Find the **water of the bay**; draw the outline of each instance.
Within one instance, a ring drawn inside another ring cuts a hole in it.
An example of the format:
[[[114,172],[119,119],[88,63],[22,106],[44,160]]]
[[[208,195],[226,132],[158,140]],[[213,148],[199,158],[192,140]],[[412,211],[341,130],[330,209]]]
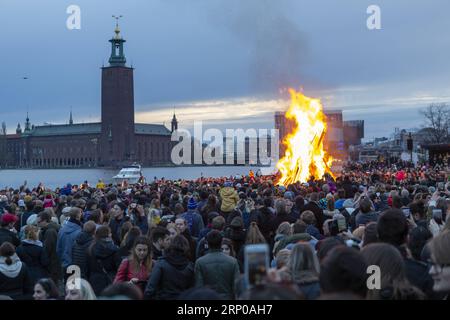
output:
[[[87,180],[91,185],[95,185],[98,180],[102,179],[107,183],[112,182],[112,177],[117,174],[119,170],[99,169],[19,169],[15,170],[0,170],[0,189],[7,187],[17,188],[23,184],[26,179],[27,186],[31,188],[36,186],[42,182],[45,186],[53,189],[57,187],[62,187],[68,183],[75,184],[80,184]],[[226,177],[238,175],[247,175],[251,169],[256,172],[259,167],[236,166],[200,166],[196,167],[159,167],[143,168],[143,174],[148,181],[152,181],[154,177],[174,180],[181,179],[196,179],[202,177]],[[274,167],[261,167],[262,174],[270,174],[274,171]]]

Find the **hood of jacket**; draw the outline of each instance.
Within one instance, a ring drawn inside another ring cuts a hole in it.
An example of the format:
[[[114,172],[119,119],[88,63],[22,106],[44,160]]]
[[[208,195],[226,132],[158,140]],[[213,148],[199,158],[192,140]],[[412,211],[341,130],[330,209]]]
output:
[[[118,251],[118,249],[115,245],[112,239],[108,238],[109,239],[102,239],[97,242],[94,247],[94,252],[96,257],[101,258],[106,258],[112,255],[116,252]]]
[[[235,190],[233,187],[225,187],[221,189],[220,192],[221,197],[229,197],[233,196],[236,191]]]
[[[56,231],[58,234],[60,227],[61,226],[53,222],[50,222],[46,227],[42,227],[42,228],[41,232],[45,234],[48,230],[52,229]]]
[[[17,277],[20,272],[22,267],[22,263],[16,253],[12,257],[11,255],[12,264],[9,265],[5,263],[6,257],[0,257],[0,272],[4,274],[5,276],[9,278],[13,278]]]
[[[82,246],[86,244],[91,242],[93,240],[93,236],[88,233],[84,231],[80,231],[82,232],[77,236],[76,240],[75,240],[77,244]]]
[[[183,254],[170,253],[164,256],[164,257],[168,263],[174,267],[179,270],[183,270],[188,266],[189,262],[190,262],[188,258],[183,255]]]
[[[75,232],[80,230],[81,228],[81,226],[77,224],[70,221],[67,221],[63,228],[60,230],[65,234],[71,234]]]
[[[43,247],[43,243],[41,241],[37,240],[24,239],[23,241],[22,239],[22,242],[23,244],[39,246],[39,247]]]
[[[261,211],[259,212],[266,216],[273,216],[274,212],[273,213],[273,208],[263,206],[259,211]]]
[[[287,237],[285,234],[276,234],[274,238],[274,240],[275,242],[280,241]]]
[[[239,229],[244,227],[243,219],[239,216],[237,216],[233,218],[230,224],[231,227],[234,228]]]

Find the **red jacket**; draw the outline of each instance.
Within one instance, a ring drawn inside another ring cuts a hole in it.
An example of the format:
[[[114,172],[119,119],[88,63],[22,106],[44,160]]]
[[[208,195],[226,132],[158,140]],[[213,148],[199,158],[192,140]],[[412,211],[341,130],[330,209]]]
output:
[[[140,281],[148,281],[148,279],[150,274],[147,270],[144,264],[141,264],[140,269],[137,273],[132,267],[130,263],[128,258],[125,258],[120,265],[114,280],[114,283],[130,281],[132,278],[136,278]]]

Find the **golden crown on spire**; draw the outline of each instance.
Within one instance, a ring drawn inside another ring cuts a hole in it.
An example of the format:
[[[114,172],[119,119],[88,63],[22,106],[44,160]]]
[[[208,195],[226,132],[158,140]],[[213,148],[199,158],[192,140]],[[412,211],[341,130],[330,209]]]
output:
[[[113,15],[112,17],[116,19],[116,27],[114,31],[116,35],[115,34],[115,39],[121,39],[120,35],[119,20],[119,19],[123,17],[122,15],[118,16]]]

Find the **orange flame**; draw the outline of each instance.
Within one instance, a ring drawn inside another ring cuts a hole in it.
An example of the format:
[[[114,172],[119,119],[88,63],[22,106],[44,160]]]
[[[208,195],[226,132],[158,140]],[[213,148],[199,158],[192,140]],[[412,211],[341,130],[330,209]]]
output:
[[[307,97],[293,89],[289,89],[291,96],[291,105],[285,116],[288,119],[292,119],[296,122],[293,132],[287,135],[283,142],[286,146],[286,151],[284,157],[278,161],[277,166],[281,174],[277,184],[285,186],[297,182],[307,182],[312,176],[316,179],[321,179],[325,173],[329,173],[334,179],[334,176],[330,169],[333,160],[331,156],[327,154],[323,147],[323,141],[327,128],[323,108],[319,99]]]

